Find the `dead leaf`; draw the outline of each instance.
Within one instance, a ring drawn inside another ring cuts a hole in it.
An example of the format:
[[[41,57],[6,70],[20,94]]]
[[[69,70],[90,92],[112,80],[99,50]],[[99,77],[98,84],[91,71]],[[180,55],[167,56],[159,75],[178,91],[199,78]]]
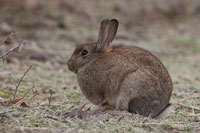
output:
[[[14,58],[10,57],[9,57],[6,59],[7,63],[12,64],[16,64],[16,60]]]
[[[24,98],[19,98],[12,100],[8,100],[4,101],[4,103],[9,104],[15,104],[19,102],[19,101],[23,99]]]
[[[18,101],[15,105],[23,107],[31,107],[24,99],[23,97],[22,99]]]
[[[10,38],[6,38],[8,39],[4,40],[4,44],[7,45],[11,45],[13,43],[11,39]]]
[[[19,105],[22,107],[31,107],[28,103],[24,101],[25,102],[23,102]]]
[[[16,103],[15,104],[15,105],[20,106],[23,101],[24,103],[24,98],[23,98]]]

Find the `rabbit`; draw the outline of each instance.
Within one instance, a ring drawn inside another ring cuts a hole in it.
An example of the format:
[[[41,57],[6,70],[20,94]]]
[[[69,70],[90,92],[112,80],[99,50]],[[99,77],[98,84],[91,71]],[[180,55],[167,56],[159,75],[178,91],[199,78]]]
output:
[[[170,97],[172,92],[172,82],[169,73],[159,59],[153,55],[149,52],[141,48],[135,46],[117,45],[110,45],[113,40],[114,39],[118,29],[118,20],[114,19],[104,19],[101,23],[98,39],[98,41],[93,43],[86,43],[78,46],[75,50],[70,58],[67,63],[68,69],[77,74],[77,79],[81,90],[84,95],[90,102],[98,106],[110,106],[118,110],[124,110],[142,115],[146,117],[151,117],[153,118],[159,115],[169,104]]]

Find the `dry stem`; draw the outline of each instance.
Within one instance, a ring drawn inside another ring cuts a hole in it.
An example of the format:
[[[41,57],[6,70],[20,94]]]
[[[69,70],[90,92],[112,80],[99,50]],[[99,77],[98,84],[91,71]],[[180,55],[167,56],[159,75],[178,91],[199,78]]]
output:
[[[171,103],[172,104],[182,106],[186,108],[192,109],[193,110],[200,111],[200,109],[198,108],[197,108],[190,106],[178,103],[173,103],[175,102]]]
[[[81,110],[82,112],[82,110],[87,104],[88,103],[83,103],[85,104],[81,105],[77,111],[77,113],[80,113]]]
[[[61,118],[52,117],[54,116],[47,115],[46,118],[47,118],[58,121],[64,122],[68,122],[68,121],[60,119]]]
[[[51,99],[53,94],[52,90],[49,90],[50,96],[48,99],[49,103],[48,106],[52,105],[51,104]]]
[[[7,55],[11,52],[17,49],[19,49],[19,52],[21,48],[27,41],[28,40],[24,41],[21,43],[20,43],[16,46],[10,49],[6,52],[1,55],[0,54],[0,58],[2,58]]]
[[[18,33],[19,32],[11,32],[6,38],[0,41],[0,46],[4,44],[6,40],[7,40],[11,37]]]
[[[36,97],[39,93],[36,91],[35,91],[33,96],[29,99],[28,103],[30,104],[30,103],[34,97]]]
[[[33,88],[31,88],[27,91],[23,97],[23,100],[29,92],[35,88],[34,84],[32,87]]]
[[[21,78],[18,83],[16,87],[15,92],[13,97],[13,101],[15,99],[16,95],[17,92],[21,82],[26,75],[32,67],[32,66],[31,64],[27,70],[26,70]]]

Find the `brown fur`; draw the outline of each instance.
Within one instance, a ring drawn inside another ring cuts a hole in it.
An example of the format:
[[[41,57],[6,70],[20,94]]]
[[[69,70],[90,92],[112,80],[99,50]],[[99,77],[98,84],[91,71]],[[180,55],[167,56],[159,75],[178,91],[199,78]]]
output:
[[[154,56],[149,52],[141,48],[136,47],[132,46],[124,46],[122,45],[110,47],[108,46],[112,41],[116,33],[118,24],[116,20],[104,20],[101,25],[98,42],[94,43],[84,44],[77,47],[74,53],[71,58],[68,62],[69,69],[77,73],[78,80],[81,90],[86,97],[91,102],[96,105],[109,105],[121,110],[127,110],[134,113],[138,113],[144,116],[148,116],[150,115],[153,117],[157,116],[168,105],[172,90],[172,84],[171,79],[167,71],[159,59]],[[88,55],[80,55],[83,49],[88,51]]]
[[[112,48],[108,47],[104,49],[103,54],[102,56],[110,52],[112,50],[110,49]]]

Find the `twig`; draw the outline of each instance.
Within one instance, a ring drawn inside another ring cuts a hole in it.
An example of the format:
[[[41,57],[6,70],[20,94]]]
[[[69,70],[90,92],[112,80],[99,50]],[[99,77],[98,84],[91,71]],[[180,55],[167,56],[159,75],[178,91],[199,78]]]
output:
[[[0,54],[0,58],[2,58],[7,55],[11,52],[17,49],[18,47],[20,52],[21,47],[28,41],[22,41],[24,42],[20,43],[16,46],[10,49],[6,52],[1,55]]]
[[[190,106],[178,103],[173,103],[175,102],[171,103],[172,104],[182,106],[186,108],[192,109],[193,110],[200,111],[200,109],[198,108],[197,108]]]
[[[6,40],[7,40],[12,36],[13,36],[19,32],[11,32],[6,38],[0,41],[0,46],[4,44]]]
[[[31,88],[24,94],[23,99],[24,99],[29,92],[35,88],[34,84],[32,87],[33,88]]]
[[[77,108],[73,109],[72,111],[67,113],[67,117],[79,117],[77,118],[81,117],[81,119],[84,112],[82,112],[83,108],[89,103],[85,103],[83,104]]]
[[[192,114],[188,114],[191,116],[200,116],[200,112],[199,114],[190,113]]]
[[[62,120],[58,118],[48,115],[45,117],[47,118],[58,121],[64,122],[68,122],[69,121],[63,120]]]
[[[29,100],[28,102],[30,105],[30,103],[34,97],[35,97],[39,94],[35,93]]]
[[[158,125],[159,126],[164,124],[166,123],[162,123],[156,122],[158,123],[154,122],[150,122],[152,123],[138,123],[132,124],[136,126],[150,125]],[[179,125],[184,124],[182,125],[187,124],[189,123],[184,122],[174,122],[170,124],[181,124]]]
[[[15,99],[16,95],[17,92],[21,82],[26,75],[32,67],[32,66],[31,64],[27,70],[26,70],[21,78],[18,83],[16,87],[15,92],[13,97],[13,101]]]
[[[83,103],[85,104],[81,105],[77,111],[77,113],[80,113],[81,110],[82,112],[82,110],[87,104],[88,103]]]
[[[34,97],[36,97],[39,93],[36,91],[35,91],[33,96],[29,99],[28,103],[30,104],[30,103]]]
[[[48,106],[52,105],[51,104],[51,100],[53,93],[53,91],[51,90],[49,90],[50,96],[48,99],[49,103]]]
[[[63,105],[58,104],[54,104],[53,106],[51,103],[50,107],[51,106],[59,107]],[[43,104],[40,104],[40,106],[48,106],[50,105],[45,103],[46,104],[41,103]]]

